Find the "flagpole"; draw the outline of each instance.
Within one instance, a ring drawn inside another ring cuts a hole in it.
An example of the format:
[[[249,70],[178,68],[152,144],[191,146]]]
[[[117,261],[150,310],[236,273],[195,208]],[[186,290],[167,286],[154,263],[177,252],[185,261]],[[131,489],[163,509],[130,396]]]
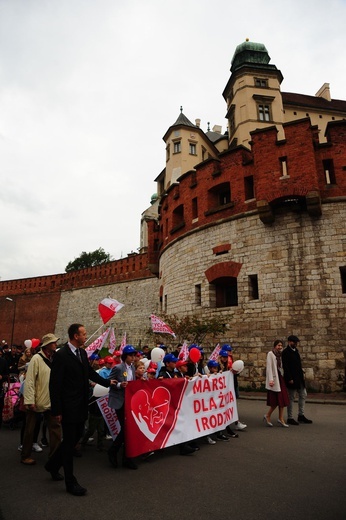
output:
[[[103,323],[90,337],[86,340],[85,345],[89,342],[92,337],[105,325]]]

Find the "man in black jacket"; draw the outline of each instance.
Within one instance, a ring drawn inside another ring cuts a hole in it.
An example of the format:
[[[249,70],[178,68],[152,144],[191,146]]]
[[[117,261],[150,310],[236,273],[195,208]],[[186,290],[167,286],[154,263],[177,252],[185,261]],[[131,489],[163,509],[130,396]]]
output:
[[[86,340],[86,331],[83,325],[77,323],[70,326],[68,330],[69,341],[55,354],[52,365],[49,385],[51,404],[51,414],[61,423],[63,438],[61,445],[49,460],[45,467],[52,475],[56,475],[62,465],[64,469],[66,490],[73,495],[80,496],[84,495],[87,489],[79,485],[73,473],[73,453],[76,445],[83,434],[84,426],[88,413],[89,380],[106,387],[110,386],[111,382],[103,378],[92,369],[88,361],[87,355],[83,347]]]
[[[298,425],[301,423],[311,424],[313,422],[306,418],[304,414],[305,403],[306,395],[307,395],[305,386],[304,373],[302,367],[300,355],[297,347],[300,340],[297,336],[292,335],[288,337],[288,344],[282,354],[282,361],[283,365],[285,382],[289,393],[290,403],[287,408],[288,416],[287,423],[293,425]],[[298,414],[298,422],[293,417],[293,405],[296,392],[298,392],[298,405],[299,409]]]

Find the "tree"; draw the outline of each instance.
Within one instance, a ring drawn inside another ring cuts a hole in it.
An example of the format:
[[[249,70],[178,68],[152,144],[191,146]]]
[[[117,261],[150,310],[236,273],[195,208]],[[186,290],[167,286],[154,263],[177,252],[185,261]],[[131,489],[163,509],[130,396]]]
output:
[[[160,317],[165,323],[171,327],[175,334],[178,341],[182,342],[186,340],[193,343],[201,344],[205,340],[209,340],[213,339],[218,335],[222,336],[227,335],[227,325],[232,317],[228,316],[217,316],[206,318],[200,318],[195,315],[179,317],[176,315],[164,315]],[[167,341],[167,335],[164,335],[153,333],[150,328],[150,334],[154,334],[157,339],[165,342],[164,336]]]
[[[106,253],[102,247],[92,252],[86,253],[87,252],[82,252],[79,257],[75,258],[74,261],[70,261],[65,268],[65,272],[69,272],[81,269],[92,267],[106,263],[111,261],[112,259],[109,253]]]

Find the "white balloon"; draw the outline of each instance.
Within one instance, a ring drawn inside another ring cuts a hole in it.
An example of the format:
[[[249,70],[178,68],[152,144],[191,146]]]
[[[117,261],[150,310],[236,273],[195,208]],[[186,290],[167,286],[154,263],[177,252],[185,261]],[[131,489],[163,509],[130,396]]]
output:
[[[106,388],[98,384],[96,384],[93,389],[93,396],[98,398],[107,395],[109,392],[109,388]]]
[[[145,358],[144,358],[140,361],[144,364],[146,371],[150,363],[150,360]]]
[[[28,339],[24,341],[24,344],[26,348],[31,348],[32,346],[32,341],[29,339]]]
[[[155,347],[151,352],[151,360],[156,363],[157,363],[163,360],[165,354],[164,350],[158,347]]]
[[[232,365],[232,371],[236,372],[237,374],[241,373],[244,368],[244,362],[241,360],[236,360]]]

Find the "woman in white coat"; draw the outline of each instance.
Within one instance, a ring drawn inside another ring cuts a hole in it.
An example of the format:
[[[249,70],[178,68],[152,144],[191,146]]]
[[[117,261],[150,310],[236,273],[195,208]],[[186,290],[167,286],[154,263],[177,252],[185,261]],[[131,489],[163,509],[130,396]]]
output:
[[[263,420],[266,422],[267,426],[272,427],[273,425],[271,421],[271,415],[276,408],[279,407],[279,416],[278,423],[283,427],[288,427],[284,419],[284,408],[288,406],[289,402],[289,398],[283,376],[282,359],[281,359],[283,347],[283,344],[281,340],[275,340],[273,348],[267,355],[266,373],[267,405],[270,407],[268,412],[264,416]]]

